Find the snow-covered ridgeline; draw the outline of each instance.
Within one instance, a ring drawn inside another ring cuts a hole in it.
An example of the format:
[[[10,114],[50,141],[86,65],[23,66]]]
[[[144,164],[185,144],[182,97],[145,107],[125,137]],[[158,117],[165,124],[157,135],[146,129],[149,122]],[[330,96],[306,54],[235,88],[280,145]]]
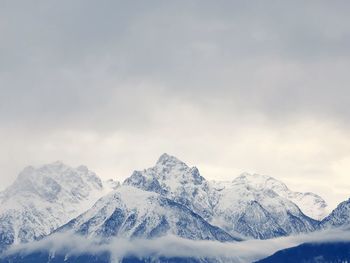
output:
[[[318,222],[305,214],[311,211],[315,214],[323,214],[327,203],[319,196],[308,193],[295,193],[291,191],[281,182],[271,177],[256,174],[252,175],[245,173],[230,182],[210,182],[200,175],[197,167],[190,167],[175,157],[164,153],[159,159],[155,166],[141,171],[136,171],[122,183],[148,191],[155,192],[186,206],[213,224],[221,227],[232,234],[238,233],[255,238],[268,238],[316,230]],[[312,203],[321,203],[320,207],[308,207],[302,196],[315,199]],[[296,199],[301,204],[305,213],[295,204]]]
[[[5,245],[21,242],[25,242],[37,239],[52,232],[52,231],[66,223],[91,207],[98,199],[106,194],[110,191],[117,188],[119,184],[111,180],[104,182],[94,173],[85,166],[80,166],[75,169],[60,162],[55,162],[38,168],[30,167],[25,168],[18,176],[14,183],[0,194],[0,244]]]

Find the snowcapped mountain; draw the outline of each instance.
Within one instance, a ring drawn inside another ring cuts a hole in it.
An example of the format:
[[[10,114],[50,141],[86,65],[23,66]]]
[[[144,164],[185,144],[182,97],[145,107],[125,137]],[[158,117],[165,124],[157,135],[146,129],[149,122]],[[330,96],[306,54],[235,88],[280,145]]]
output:
[[[213,208],[215,204],[211,203],[216,200],[211,199],[209,183],[200,175],[199,170],[195,167],[188,167],[186,164],[175,157],[167,154],[160,155],[160,157],[155,166],[141,171],[136,171],[128,178],[123,183],[123,185],[129,185],[148,191],[159,193],[174,201],[182,204],[199,214],[206,219],[210,219],[213,215]]]
[[[256,238],[269,238],[297,233],[313,231],[318,224],[318,222],[305,215],[291,199],[298,195],[292,192],[282,183],[270,177],[258,175],[243,174],[231,182],[209,182],[202,177],[196,167],[191,168],[175,157],[163,153],[154,167],[141,171],[136,171],[124,181],[123,185],[130,185],[144,190],[158,193],[187,207],[200,215],[211,223],[220,227],[233,234],[239,233],[246,236]],[[303,198],[297,199],[302,203]]]
[[[324,228],[349,226],[350,224],[350,199],[347,200],[341,203],[325,218],[321,222],[321,226]]]
[[[26,167],[13,184],[0,194],[0,244],[6,245],[38,239],[58,229],[61,231],[70,229],[88,236],[101,236],[106,238],[114,236],[129,238],[150,238],[170,234],[191,239],[204,239],[224,241],[240,240],[240,236],[263,239],[313,231],[319,228],[319,222],[307,216],[322,217],[326,207],[325,201],[315,194],[294,192],[281,182],[269,176],[244,173],[230,182],[222,182],[208,181],[201,176],[197,167],[190,167],[175,157],[163,153],[155,166],[141,171],[136,171],[120,185],[112,180],[103,182],[84,166],[73,168],[58,162],[43,166],[39,168]]]
[[[46,235],[66,223],[91,207],[101,196],[118,187],[118,183],[112,181],[102,182],[100,178],[86,167],[82,166],[75,168],[70,167],[60,162],[56,162],[39,168],[29,167],[25,168],[18,176],[14,183],[6,189],[0,195],[0,243],[4,246],[15,243],[31,241]]]
[[[231,182],[212,183],[216,192],[218,201],[214,211],[216,215],[214,219],[217,224],[226,230],[230,229],[250,237],[263,239],[293,234],[308,232],[315,230],[318,222],[308,217],[301,211],[297,205],[279,193],[282,191],[278,188],[284,185],[276,180],[270,177],[258,175],[251,175],[245,173],[235,179]]]
[[[234,181],[240,181],[251,188],[255,189],[259,191],[266,189],[270,189],[276,193],[280,196],[283,197],[296,204],[304,214],[316,220],[321,220],[329,214],[327,202],[319,196],[313,193],[307,192],[308,193],[296,192],[292,191],[282,182],[272,177],[265,175],[244,173]]]
[[[298,192],[287,191],[285,197],[282,192],[280,194],[296,204],[303,212],[306,215],[316,220],[321,220],[327,216],[329,214],[328,205],[324,199],[318,195],[313,193],[309,192],[304,193]]]
[[[113,180],[103,181],[84,166],[73,168],[58,162],[46,165],[39,168],[26,167],[13,184],[0,194],[0,251],[8,245],[35,240],[57,232],[74,232],[95,241],[94,237],[102,238],[104,244],[114,237],[131,240],[138,239],[151,239],[168,235],[173,235],[190,240],[241,241],[243,237],[264,239],[310,232],[323,228],[350,224],[350,199],[342,203],[328,216],[321,221],[315,220],[323,218],[327,210],[327,203],[320,197],[312,193],[293,192],[283,183],[269,176],[244,173],[233,180],[228,182],[207,181],[196,167],[190,167],[175,157],[164,153],[153,167],[140,171],[136,171],[120,185]],[[41,254],[35,253],[27,255],[18,254],[5,258],[5,262],[48,262],[59,262],[63,259],[68,262],[109,262],[109,254],[96,255],[84,254],[76,257],[56,256],[50,252]],[[180,258],[185,262],[222,262],[218,259],[208,260],[204,259]],[[125,262],[134,262],[132,258],[124,258]],[[151,258],[136,262],[153,262]],[[165,259],[158,262],[169,262]]]
[[[80,234],[92,237],[100,237],[107,238],[111,237],[134,238],[153,238],[170,234],[189,239],[200,240],[232,241],[240,239],[234,237],[217,227],[213,226],[206,222],[203,218],[184,206],[156,193],[143,190],[129,186],[121,186],[121,187],[102,198],[90,209],[80,216],[58,230],[63,231],[72,230]]]

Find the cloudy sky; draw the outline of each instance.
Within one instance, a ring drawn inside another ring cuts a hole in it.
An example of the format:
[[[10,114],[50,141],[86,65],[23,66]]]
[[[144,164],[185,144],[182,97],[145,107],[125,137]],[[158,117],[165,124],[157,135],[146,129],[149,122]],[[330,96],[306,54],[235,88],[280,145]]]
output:
[[[151,166],[163,152],[175,155],[189,164],[197,166],[205,178],[231,180],[243,171],[268,174],[284,181],[293,189],[318,192],[333,206],[350,196],[350,30],[349,1],[166,1],[38,1],[24,1],[2,0],[0,7],[0,190],[10,184],[23,167],[61,160],[71,165],[85,164],[104,178],[112,177],[121,180],[130,175],[133,170]]]

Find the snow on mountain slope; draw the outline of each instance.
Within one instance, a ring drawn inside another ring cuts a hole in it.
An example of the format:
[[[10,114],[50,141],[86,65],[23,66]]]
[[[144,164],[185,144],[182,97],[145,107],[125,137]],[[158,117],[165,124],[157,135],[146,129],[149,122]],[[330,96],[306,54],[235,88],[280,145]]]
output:
[[[292,192],[282,183],[268,176],[243,174],[231,182],[210,182],[200,175],[197,167],[190,167],[175,157],[163,153],[154,167],[141,171],[136,171],[126,179],[121,187],[113,181],[102,182],[96,175],[83,166],[72,168],[58,162],[38,168],[28,167],[20,174],[14,184],[0,194],[0,244],[6,245],[38,239],[70,221],[69,225],[79,232],[89,235],[136,237],[152,237],[170,233],[183,237],[195,239],[229,240],[238,233],[245,236],[263,239],[312,231],[319,227],[319,222],[308,217],[298,208],[297,201],[302,206],[317,214],[313,208],[308,208],[306,200],[323,208],[324,201],[317,196],[309,193],[305,194]],[[118,190],[101,199],[90,209],[96,201],[112,189]]]
[[[55,229],[83,212],[94,204],[96,200],[110,191],[118,187],[118,183],[111,181],[105,183],[100,180],[95,173],[91,172],[87,167],[81,166],[74,168],[67,166],[60,162],[56,162],[39,168],[29,167],[25,168],[18,176],[14,183],[0,194],[0,244],[7,245],[34,240],[48,234]]]
[[[321,221],[321,225],[323,228],[338,227],[345,227],[350,225],[350,199],[347,200],[341,203],[325,218]]]
[[[325,200],[319,196],[313,193],[307,192],[308,193],[295,192],[291,191],[284,183],[272,177],[264,175],[244,173],[237,180],[244,180],[244,184],[248,185],[253,188],[259,190],[268,189],[272,190],[281,196],[291,201],[297,205],[304,214],[316,220],[320,220],[328,215],[328,206]]]
[[[130,185],[148,191],[156,192],[165,196],[170,199],[187,206],[192,210],[199,214],[206,219],[210,219],[213,215],[213,200],[210,195],[209,183],[200,174],[196,167],[190,167],[175,157],[164,153],[159,159],[154,167],[140,171],[136,171],[128,178],[124,181],[123,185]]]
[[[230,241],[238,240],[219,228],[209,224],[201,217],[184,206],[153,192],[146,191],[130,186],[122,186],[115,191],[100,199],[93,207],[83,214],[58,230],[62,232],[72,230],[75,232],[91,237],[99,237],[108,238],[112,237],[133,238],[153,238],[170,234],[189,239],[200,240],[207,240]]]
[[[212,186],[216,191],[217,204],[214,210],[215,216],[212,222],[227,230],[231,229],[235,231],[251,237],[263,239],[300,233],[314,231],[318,222],[304,215],[297,205],[278,193],[265,179],[270,180],[274,178],[257,175],[242,174],[231,182],[212,182]],[[279,181],[274,180],[273,185]]]
[[[304,214],[316,220],[321,220],[327,216],[329,212],[328,207],[328,205],[325,200],[318,195],[310,192],[303,193],[299,192],[295,192],[289,191],[285,197],[296,204],[302,210]],[[280,194],[283,196],[282,192]]]
[[[268,238],[296,233],[313,231],[317,225],[318,222],[305,215],[291,199],[300,200],[304,198],[296,198],[294,194],[282,183],[270,177],[265,176],[244,174],[237,178],[232,182],[209,182],[203,178],[196,167],[189,168],[186,164],[174,157],[164,153],[159,159],[155,166],[142,171],[135,171],[130,177],[125,180],[123,184],[137,187],[144,190],[158,193],[186,206],[213,224],[221,227],[233,234],[237,232],[250,237],[259,238]]]

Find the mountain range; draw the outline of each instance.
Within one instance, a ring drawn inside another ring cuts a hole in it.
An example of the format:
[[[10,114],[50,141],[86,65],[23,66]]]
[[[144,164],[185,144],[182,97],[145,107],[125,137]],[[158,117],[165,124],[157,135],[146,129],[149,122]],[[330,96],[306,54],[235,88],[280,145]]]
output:
[[[185,206],[156,193],[141,190],[128,186],[122,186],[115,191],[100,199],[93,207],[83,214],[59,229],[59,231],[73,230],[77,233],[88,236],[107,238],[113,237],[130,238],[140,238],[149,239],[170,234],[189,239],[198,240],[235,241],[242,240],[238,237],[234,237],[229,234],[218,227],[211,225],[200,216],[189,209]]]
[[[325,214],[326,202],[320,197],[314,194],[294,192],[288,189],[286,185],[271,177],[261,175],[244,173],[230,182],[224,182],[208,181],[200,175],[199,170],[195,167],[190,167],[176,158],[164,153],[159,159],[155,166],[141,171],[136,171],[124,181],[122,185],[129,185],[147,191],[158,193],[187,207],[211,223],[220,227],[233,235],[240,234],[247,237],[263,239],[293,234],[313,231],[318,228],[318,217]],[[308,216],[293,202],[296,198],[304,210],[317,218],[314,219]],[[307,205],[311,203],[316,206]]]
[[[209,181],[204,178],[196,167],[190,167],[176,157],[163,153],[153,167],[140,171],[135,171],[121,183],[112,180],[104,181],[85,166],[74,168],[59,162],[48,164],[38,168],[28,167],[23,170],[12,185],[0,193],[0,252],[13,245],[40,240],[55,233],[73,232],[89,239],[98,238],[107,242],[113,238],[136,239],[153,239],[169,235],[191,240],[208,240],[220,242],[239,242],[246,239],[268,239],[292,235],[309,233],[320,230],[344,226],[350,224],[350,199],[342,203],[328,215],[328,205],[320,196],[309,192],[305,193],[292,191],[282,182],[272,177],[264,175],[244,173],[230,181]],[[31,262],[28,257],[19,259],[18,255],[7,262]]]

